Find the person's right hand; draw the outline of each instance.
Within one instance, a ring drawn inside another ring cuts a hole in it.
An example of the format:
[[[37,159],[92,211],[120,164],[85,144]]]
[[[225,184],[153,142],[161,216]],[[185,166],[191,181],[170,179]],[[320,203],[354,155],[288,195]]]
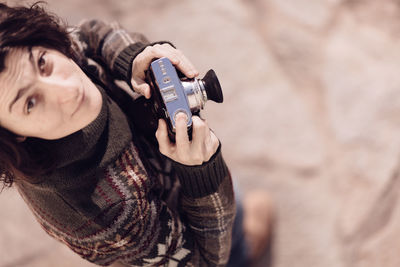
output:
[[[132,63],[132,73],[131,82],[132,86],[137,93],[144,95],[147,99],[150,98],[151,94],[149,85],[145,81],[145,72],[149,67],[152,61],[153,60],[158,58],[167,57],[175,67],[179,69],[185,76],[189,78],[193,78],[199,75],[199,73],[192,64],[180,50],[177,49],[166,43],[164,44],[155,44],[155,45],[146,47],[143,51],[136,56]]]
[[[176,117],[176,134],[175,139],[176,143],[171,142],[168,136],[166,122],[162,119],[160,119],[156,135],[159,145],[159,149],[162,154],[177,162],[186,165],[200,165],[203,163],[208,161],[215,153],[219,145],[219,141],[215,134],[210,130],[205,120],[204,120],[197,116],[192,116],[192,139],[190,142],[187,131],[187,116],[183,113],[178,113]]]

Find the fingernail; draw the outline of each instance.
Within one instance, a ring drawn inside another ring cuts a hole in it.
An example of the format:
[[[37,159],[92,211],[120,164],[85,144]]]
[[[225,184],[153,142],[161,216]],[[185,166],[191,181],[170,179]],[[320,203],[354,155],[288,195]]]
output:
[[[177,121],[182,120],[185,122],[187,122],[187,118],[188,119],[186,114],[183,112],[179,112],[178,114],[177,112],[176,119]]]

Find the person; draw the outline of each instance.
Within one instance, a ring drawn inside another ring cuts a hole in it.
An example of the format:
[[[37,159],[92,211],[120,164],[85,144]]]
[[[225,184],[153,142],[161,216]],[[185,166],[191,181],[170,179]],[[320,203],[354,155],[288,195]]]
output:
[[[141,131],[136,118],[142,116],[137,108],[137,99],[151,98],[151,91],[144,74],[154,58],[167,57],[188,78],[195,78],[199,73],[190,61],[170,43],[166,41],[151,43],[140,33],[128,33],[117,25],[95,20],[86,20],[76,27],[66,28],[55,15],[50,14],[38,4],[27,7],[11,7],[0,3],[0,178],[7,187],[14,184],[44,230],[83,258],[98,265],[151,266],[245,266],[252,254],[245,238],[242,223],[254,229],[260,225],[267,229],[267,219],[258,220],[258,226],[248,222],[242,215],[235,217],[236,205],[230,172],[221,154],[221,143],[204,119],[193,115],[193,138],[189,140],[186,127],[186,116],[178,113],[176,121],[176,143],[169,141],[166,122],[160,118],[155,136],[149,136]],[[265,233],[254,247],[265,248]],[[121,81],[131,87],[123,88]]]

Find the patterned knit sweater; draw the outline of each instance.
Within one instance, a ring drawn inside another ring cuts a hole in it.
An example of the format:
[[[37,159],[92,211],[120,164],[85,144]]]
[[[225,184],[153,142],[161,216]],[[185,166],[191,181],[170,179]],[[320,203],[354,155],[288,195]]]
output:
[[[235,208],[231,179],[229,172],[219,149],[209,161],[200,166],[185,166],[160,156],[152,145],[138,137],[128,115],[108,96],[108,89],[115,86],[110,83],[110,77],[125,80],[128,84],[131,71],[129,62],[148,44],[142,35],[130,35],[114,25],[108,25],[98,21],[88,21],[83,23],[72,33],[77,51],[82,55],[82,67],[86,70],[91,69],[90,76],[99,86],[103,99],[102,110],[95,120],[80,131],[58,140],[46,140],[29,138],[24,142],[33,155],[45,153],[55,160],[55,168],[41,178],[34,184],[21,181],[17,182],[18,190],[43,228],[47,233],[65,244],[85,259],[100,265],[109,265],[116,261],[135,266],[224,266],[229,258],[231,234]],[[95,65],[91,65],[87,58],[97,61]]]

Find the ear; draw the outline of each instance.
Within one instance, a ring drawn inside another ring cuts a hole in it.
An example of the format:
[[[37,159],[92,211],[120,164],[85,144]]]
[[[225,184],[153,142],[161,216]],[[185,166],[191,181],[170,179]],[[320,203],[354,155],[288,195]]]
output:
[[[20,142],[24,142],[27,138],[27,137],[18,136],[17,138],[16,136],[16,141],[20,143]]]

